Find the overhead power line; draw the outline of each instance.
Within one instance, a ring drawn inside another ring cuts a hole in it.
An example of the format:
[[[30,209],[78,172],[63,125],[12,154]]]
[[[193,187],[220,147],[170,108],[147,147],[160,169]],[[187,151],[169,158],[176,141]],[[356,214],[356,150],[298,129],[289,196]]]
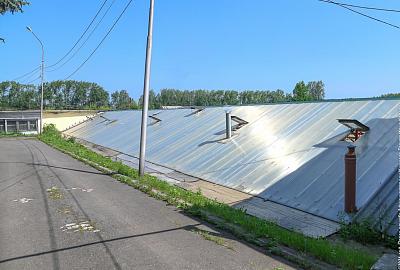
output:
[[[68,52],[61,58],[55,63],[46,67],[47,68],[45,69],[50,68],[55,66],[68,56],[71,52],[77,45],[89,29],[101,11],[107,2],[109,0],[104,0],[102,4],[99,9],[95,15],[92,19],[90,23],[85,29],[84,31],[79,38]],[[39,67],[29,72],[19,76],[12,80],[13,81],[15,81],[27,76],[28,75],[41,68]]]
[[[37,71],[26,77],[23,81],[24,81],[26,82],[32,80],[33,76],[34,77],[40,76],[40,70],[37,70]],[[23,83],[25,82],[21,82]]]
[[[394,28],[400,29],[400,26],[387,22],[369,15],[363,13],[355,10],[343,4],[336,2],[335,2],[328,0],[317,0],[321,2],[333,4],[346,9],[357,14],[368,18],[386,25],[390,26]]]
[[[47,66],[48,69],[57,65],[69,55],[74,49],[84,36],[92,25],[95,20],[107,2],[109,0],[104,0],[102,4],[99,9],[95,15],[92,19],[90,23],[85,29],[84,31],[75,43],[67,53],[55,63],[51,65]]]
[[[16,81],[25,77],[31,74],[40,69],[40,66],[34,69],[29,72],[26,73],[13,79],[12,80],[12,81]]]
[[[350,4],[333,1],[325,0],[320,0],[318,1],[324,2],[336,4],[349,7],[353,7],[363,9],[373,10],[389,12],[393,12],[400,13],[400,10],[392,9],[379,8],[375,7],[363,6]]]
[[[60,65],[51,70],[46,71],[49,72],[53,72],[60,69],[61,68],[71,61],[72,59],[80,50],[86,43],[90,38],[95,31],[101,23],[111,8],[115,2],[117,0],[113,0],[104,13],[98,22],[88,35],[81,45],[75,51],[69,58]]]
[[[30,84],[40,79],[42,77],[40,76],[39,76],[34,79],[23,84]]]
[[[103,38],[97,46],[85,60],[80,66],[68,76],[64,79],[66,80],[73,76],[73,75],[81,69],[94,54],[102,44],[112,31],[125,12],[133,0],[130,0],[126,5],[123,10],[117,18],[111,27]]]

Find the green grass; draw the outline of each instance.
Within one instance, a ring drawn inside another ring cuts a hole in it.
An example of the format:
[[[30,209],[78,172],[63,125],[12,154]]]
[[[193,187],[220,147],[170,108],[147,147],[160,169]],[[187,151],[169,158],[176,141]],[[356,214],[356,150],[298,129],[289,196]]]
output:
[[[10,132],[6,133],[4,132],[0,132],[0,138],[5,137],[33,137],[37,135],[31,134],[24,134],[16,132]]]
[[[44,133],[38,137],[39,139],[61,151],[89,164],[98,169],[104,170],[104,168],[116,172],[113,177],[150,195],[174,205],[193,215],[197,216],[205,220],[209,220],[205,212],[241,229],[241,231],[254,238],[260,238],[267,239],[271,242],[286,246],[330,264],[335,265],[344,269],[370,269],[373,264],[377,260],[376,256],[361,250],[348,247],[343,244],[336,244],[324,239],[318,239],[307,237],[299,233],[287,230],[271,222],[263,220],[253,216],[248,215],[243,211],[204,197],[200,192],[195,193],[169,184],[154,177],[149,175],[139,178],[138,171],[122,163],[103,156],[90,150],[71,139],[64,139],[60,133],[52,125],[44,127]]]
[[[211,234],[209,231],[203,230],[196,228],[191,231],[199,235],[204,239],[215,243],[218,245],[223,246],[229,249],[234,250],[232,246],[222,237],[215,235]]]

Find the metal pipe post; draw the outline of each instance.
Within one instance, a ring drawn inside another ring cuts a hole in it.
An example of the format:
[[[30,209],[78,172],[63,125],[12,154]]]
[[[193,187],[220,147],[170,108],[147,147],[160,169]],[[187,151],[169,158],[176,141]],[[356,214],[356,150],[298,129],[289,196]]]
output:
[[[355,146],[348,146],[348,151],[345,156],[345,194],[344,209],[346,213],[353,213],[357,211],[356,204],[356,159]]]
[[[231,118],[231,114],[228,110],[226,113],[226,139],[227,139],[231,138],[232,134],[232,129]]]
[[[145,161],[145,153],[146,145],[147,127],[148,109],[149,95],[150,75],[151,65],[152,43],[153,22],[154,0],[150,0],[149,19],[148,26],[147,45],[146,52],[145,71],[144,80],[143,99],[142,110],[141,133],[140,145],[139,166],[139,175],[144,177]]]
[[[43,130],[43,106],[44,88],[44,48],[42,44],[42,53],[41,70],[41,98],[40,115],[40,134],[42,134]]]
[[[41,46],[42,53],[41,62],[41,96],[40,115],[40,124],[39,131],[40,135],[42,133],[43,125],[43,105],[44,87],[44,46],[42,42],[37,35],[33,32],[31,28],[27,26],[27,30],[32,33],[35,38],[37,39]]]

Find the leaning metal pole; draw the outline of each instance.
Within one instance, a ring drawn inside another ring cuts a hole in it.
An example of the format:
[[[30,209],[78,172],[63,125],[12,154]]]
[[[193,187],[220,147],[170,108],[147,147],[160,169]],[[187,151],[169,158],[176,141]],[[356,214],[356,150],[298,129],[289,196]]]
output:
[[[40,119],[39,134],[43,133],[42,132],[43,126],[43,103],[44,87],[43,82],[44,84],[44,46],[42,42],[36,34],[32,30],[29,26],[26,26],[27,30],[33,34],[33,35],[37,40],[40,43],[42,52],[41,63],[41,77],[40,75],[41,81],[41,92]]]
[[[149,20],[148,27],[147,43],[146,54],[145,68],[144,81],[143,98],[142,111],[141,132],[140,145],[139,168],[139,175],[142,176],[144,175],[145,161],[146,139],[147,133],[148,104],[149,100],[150,71],[151,67],[152,39],[153,25],[153,18],[154,0],[150,0]]]
[[[43,130],[43,105],[44,87],[44,48],[42,44],[42,53],[41,70],[41,99],[40,116],[40,134],[42,134]]]

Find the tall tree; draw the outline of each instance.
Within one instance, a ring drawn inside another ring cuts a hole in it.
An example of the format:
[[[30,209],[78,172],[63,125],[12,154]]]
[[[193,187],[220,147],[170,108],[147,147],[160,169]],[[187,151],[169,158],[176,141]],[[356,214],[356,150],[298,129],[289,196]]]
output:
[[[304,81],[299,81],[295,86],[295,87],[293,91],[293,97],[295,101],[306,101],[311,100],[311,98],[307,87]]]
[[[107,107],[109,103],[109,93],[102,88],[102,87],[95,83],[91,83],[90,85],[89,94],[89,107],[92,108],[98,108]]]
[[[385,94],[381,95],[381,97],[392,98],[398,98],[400,97],[400,93],[387,93],[389,94]]]
[[[22,7],[29,4],[29,2],[20,0],[0,0],[0,14],[2,15],[6,13],[7,12],[15,13],[16,12],[23,12]]]
[[[121,110],[128,109],[136,109],[137,107],[137,105],[135,101],[131,98],[126,90],[123,90],[119,91],[115,91],[115,92],[111,94],[111,106],[115,109]]]
[[[29,4],[29,2],[20,0],[0,0],[0,15],[2,15],[6,13],[7,12],[11,12],[12,14],[16,12],[23,12],[22,7]],[[4,39],[0,37],[0,41],[4,43],[5,41]]]
[[[308,81],[307,87],[309,94],[312,100],[323,100],[325,97],[325,86],[323,82],[324,81],[310,81],[309,83]]]

